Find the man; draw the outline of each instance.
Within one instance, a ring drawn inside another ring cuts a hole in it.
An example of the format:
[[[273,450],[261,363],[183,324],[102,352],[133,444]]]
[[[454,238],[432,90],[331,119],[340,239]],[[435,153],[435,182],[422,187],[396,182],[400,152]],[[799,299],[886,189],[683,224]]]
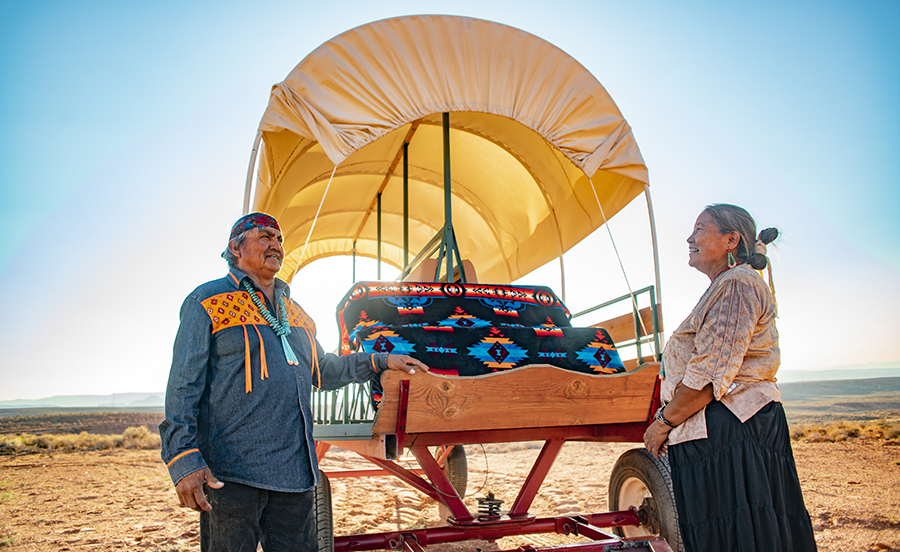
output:
[[[315,338],[315,324],[291,298],[287,284],[274,276],[282,266],[284,254],[281,231],[275,219],[259,212],[241,217],[233,226],[227,249],[222,253],[230,268],[226,277],[199,286],[183,303],[166,396],[166,418],[160,426],[162,453],[182,506],[200,511],[201,550],[256,550],[259,541],[265,550],[318,550],[313,503],[318,471],[312,434],[311,385],[333,390],[350,382],[364,382],[378,377],[383,370],[428,371],[423,363],[404,355],[360,353],[341,357],[325,353]]]

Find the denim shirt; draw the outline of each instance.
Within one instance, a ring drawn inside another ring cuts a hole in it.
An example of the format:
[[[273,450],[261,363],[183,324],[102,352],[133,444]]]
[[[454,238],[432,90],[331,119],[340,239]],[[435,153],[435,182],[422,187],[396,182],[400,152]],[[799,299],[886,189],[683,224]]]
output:
[[[318,470],[312,431],[311,392],[313,384],[325,389],[335,389],[351,382],[365,382],[377,377],[387,366],[387,354],[356,354],[340,357],[324,351],[315,338],[315,324],[291,298],[287,284],[279,279],[275,281],[276,306],[284,295],[291,332],[287,337],[300,365],[288,365],[280,338],[265,320],[240,282],[250,277],[233,267],[226,277],[201,285],[183,302],[165,400],[165,419],[160,425],[161,455],[175,484],[190,473],[208,466],[216,478],[274,491],[304,492],[317,484]],[[281,322],[281,317],[260,291],[256,295]]]

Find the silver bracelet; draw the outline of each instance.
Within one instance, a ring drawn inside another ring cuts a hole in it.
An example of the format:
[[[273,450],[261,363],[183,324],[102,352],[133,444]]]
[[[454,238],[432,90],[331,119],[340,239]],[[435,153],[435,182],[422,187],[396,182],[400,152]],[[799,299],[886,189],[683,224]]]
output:
[[[654,420],[672,428],[678,427],[674,424],[673,424],[666,419],[663,413],[665,406],[663,405],[657,410],[654,416]]]

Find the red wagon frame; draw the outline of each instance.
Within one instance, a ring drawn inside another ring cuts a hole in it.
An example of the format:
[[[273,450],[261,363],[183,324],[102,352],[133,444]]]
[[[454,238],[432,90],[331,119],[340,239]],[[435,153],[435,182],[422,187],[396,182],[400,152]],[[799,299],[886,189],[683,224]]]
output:
[[[444,431],[410,431],[409,419],[426,401],[411,399],[412,384],[441,377],[423,373],[411,376],[397,373],[387,373],[380,417],[386,413],[390,420],[378,419],[372,424],[372,439],[317,441],[317,454],[321,459],[332,444],[355,452],[379,468],[370,470],[349,470],[332,474],[338,477],[393,475],[429,497],[445,505],[450,512],[449,525],[444,527],[334,537],[334,550],[338,552],[380,549],[418,551],[429,545],[480,539],[493,540],[505,537],[541,533],[583,536],[594,540],[589,542],[553,546],[554,550],[576,551],[629,550],[671,551],[664,539],[657,536],[623,538],[602,529],[646,524],[653,513],[634,506],[620,511],[538,518],[527,512],[566,441],[639,442],[659,403],[658,363],[645,363],[638,369],[621,376],[634,379],[639,374],[644,389],[652,389],[643,402],[643,419],[631,422],[467,430],[455,428]],[[543,445],[509,510],[504,512],[470,512],[441,465],[448,452],[436,459],[428,447],[495,443],[543,440]],[[421,467],[413,471],[385,457],[397,457],[404,448],[408,448]],[[548,370],[550,366],[530,366],[507,372],[502,376],[521,378],[531,370]],[[571,375],[575,381],[587,381],[592,384],[606,376]]]

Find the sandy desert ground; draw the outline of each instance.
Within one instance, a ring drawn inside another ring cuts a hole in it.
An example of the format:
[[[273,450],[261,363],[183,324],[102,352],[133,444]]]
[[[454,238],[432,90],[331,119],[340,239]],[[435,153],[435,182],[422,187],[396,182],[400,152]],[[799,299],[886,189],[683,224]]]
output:
[[[0,548],[25,551],[153,550],[166,552],[200,550],[196,513],[178,507],[174,491],[156,450],[113,450],[0,457]],[[808,509],[813,519],[820,552],[900,550],[900,441],[854,440],[838,443],[794,443],[794,448]],[[437,505],[395,478],[376,477],[360,479],[336,479],[332,481],[336,534],[379,532],[441,524]],[[607,511],[606,496],[607,482],[616,458],[633,445],[612,443],[569,443],[564,447],[530,511],[538,516]],[[476,498],[490,491],[509,504],[537,454],[537,443],[466,447],[470,472],[467,502],[474,511]],[[503,539],[495,543],[474,542],[456,550],[510,550],[524,544],[539,546],[564,542],[562,537],[541,535]],[[371,467],[354,454],[333,448],[323,463],[323,470]]]

